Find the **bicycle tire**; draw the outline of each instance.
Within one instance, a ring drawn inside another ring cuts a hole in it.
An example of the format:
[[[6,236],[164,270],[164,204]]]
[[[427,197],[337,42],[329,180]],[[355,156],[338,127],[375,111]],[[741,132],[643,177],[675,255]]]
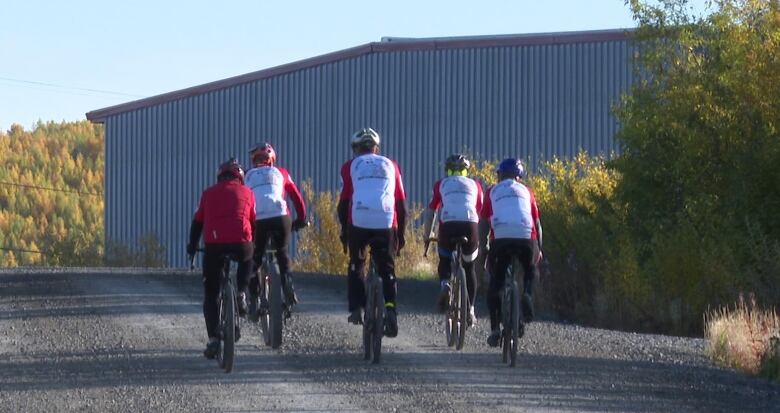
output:
[[[511,339],[510,356],[510,360],[509,362],[511,367],[515,367],[518,349],[519,337],[520,301],[518,288],[514,288],[512,292],[511,309],[511,319],[510,321],[512,325],[510,339]]]
[[[377,365],[380,361],[382,340],[384,335],[384,316],[385,304],[383,290],[383,283],[381,278],[375,274],[373,289],[374,300],[374,308],[373,306],[374,315],[372,348],[373,358],[372,363]]]
[[[252,275],[250,279],[248,290],[248,311],[247,318],[250,322],[254,323],[258,323],[260,320],[259,314],[260,304],[259,285],[261,281],[259,271]],[[257,279],[258,286],[253,285],[253,279]]]
[[[503,329],[501,338],[502,346],[502,362],[506,364],[509,360],[511,333],[510,329],[511,309],[511,293],[512,287],[507,283],[502,293],[501,308],[502,306],[502,325]]]
[[[366,284],[365,292],[366,290],[366,301],[364,309],[363,332],[363,338],[364,360],[371,360],[372,356],[372,328],[374,317],[370,310],[374,307],[374,295],[370,293],[372,287],[370,278]]]
[[[457,276],[457,312],[457,341],[456,350],[462,350],[464,345],[468,319],[468,306],[469,308],[467,286],[465,276],[465,272],[458,259]]]
[[[233,369],[235,350],[235,331],[236,301],[235,292],[230,283],[226,281],[223,285],[221,304],[221,320],[222,348],[220,360],[220,366],[224,369],[226,373],[230,373]]]
[[[271,347],[275,349],[279,348],[282,343],[283,317],[283,308],[281,278],[277,264],[274,259],[266,260],[268,263],[268,268],[270,275],[269,290],[269,311],[270,315],[269,322]]]
[[[263,314],[259,317],[259,321],[264,344],[270,347],[271,343],[270,318],[269,303],[269,292],[270,288],[269,283],[269,277],[262,269],[257,276],[260,277],[261,289],[260,293],[261,307],[263,310]]]

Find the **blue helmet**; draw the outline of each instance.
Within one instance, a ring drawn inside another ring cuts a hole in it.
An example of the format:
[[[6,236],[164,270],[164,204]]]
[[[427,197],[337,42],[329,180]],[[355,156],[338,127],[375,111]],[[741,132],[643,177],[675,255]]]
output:
[[[502,161],[497,167],[496,172],[500,175],[513,175],[522,178],[525,173],[524,167],[521,161],[513,158],[507,158]]]

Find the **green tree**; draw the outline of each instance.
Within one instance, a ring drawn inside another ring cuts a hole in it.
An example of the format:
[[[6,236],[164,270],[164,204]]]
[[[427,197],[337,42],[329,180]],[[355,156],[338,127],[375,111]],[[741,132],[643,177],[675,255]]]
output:
[[[739,292],[754,292],[765,305],[780,302],[780,277],[776,265],[754,257],[776,257],[780,235],[780,123],[780,2],[776,0],[713,0],[711,12],[705,15],[694,15],[686,0],[628,1],[639,27],[636,34],[635,85],[616,110],[622,127],[617,135],[624,153],[612,163],[622,176],[616,192],[627,207],[627,223],[631,229],[645,278],[654,281],[656,306],[690,315],[689,325],[699,325],[704,306],[734,300]]]

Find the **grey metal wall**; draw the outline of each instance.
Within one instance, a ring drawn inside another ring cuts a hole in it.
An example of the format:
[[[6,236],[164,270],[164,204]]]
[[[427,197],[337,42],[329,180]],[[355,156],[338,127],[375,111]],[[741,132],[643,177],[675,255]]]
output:
[[[266,140],[274,143],[279,153],[279,165],[286,167],[298,182],[311,177],[318,190],[338,190],[340,165],[350,157],[349,135],[358,128],[371,125],[382,134],[382,151],[399,162],[411,202],[425,202],[433,182],[441,175],[443,158],[452,152],[465,150],[482,159],[497,159],[512,156],[532,159],[532,165],[556,155],[568,157],[583,149],[592,154],[609,153],[617,149],[613,136],[618,126],[609,109],[631,84],[630,45],[626,40],[599,43],[411,51],[377,52],[106,118],[106,179],[105,226],[107,240],[134,243],[142,233],[156,233],[166,247],[170,265],[185,265],[184,248],[191,217],[203,189],[214,182],[216,165],[233,154],[247,164],[247,150],[253,142]]]

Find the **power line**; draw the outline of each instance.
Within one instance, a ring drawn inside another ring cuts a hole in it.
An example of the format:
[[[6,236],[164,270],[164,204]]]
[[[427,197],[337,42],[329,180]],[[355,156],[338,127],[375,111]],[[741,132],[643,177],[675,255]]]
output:
[[[15,183],[0,181],[0,185],[6,185],[26,188],[33,189],[45,190],[61,192],[68,193],[75,193],[81,195],[97,196],[101,196],[104,194],[100,193],[86,192],[75,190],[61,189],[57,188],[45,187],[33,185]]]
[[[30,253],[45,254],[45,252],[36,250],[30,250],[26,249],[14,248],[0,247],[0,250],[16,252],[25,252]]]
[[[107,94],[141,98],[146,96],[136,94],[132,94],[123,92],[111,91],[98,89],[88,88],[84,88],[62,85],[51,83],[29,80],[19,79],[4,77],[0,77],[0,80],[19,83],[35,85],[58,88],[66,89],[70,89],[89,92]]]

